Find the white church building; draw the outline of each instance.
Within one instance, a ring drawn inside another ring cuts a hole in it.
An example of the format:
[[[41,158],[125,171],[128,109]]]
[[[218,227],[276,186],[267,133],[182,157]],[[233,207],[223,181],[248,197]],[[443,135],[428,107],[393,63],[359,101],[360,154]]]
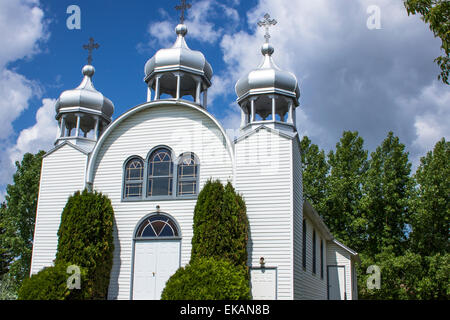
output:
[[[166,281],[179,268],[188,264],[190,260],[194,208],[198,194],[209,179],[218,179],[224,184],[230,181],[245,200],[249,222],[248,261],[253,299],[357,299],[357,286],[355,266],[359,259],[358,254],[336,240],[315,210],[303,197],[300,139],[295,118],[300,95],[297,77],[277,67],[272,56],[274,49],[267,34],[262,49],[262,63],[236,83],[237,100],[242,114],[239,136],[232,142],[221,125],[207,110],[207,92],[211,85],[212,69],[202,53],[190,49],[186,43],[187,27],[182,23],[176,27],[176,41],[171,48],[159,50],[145,65],[145,81],[148,90],[147,101],[130,109],[112,121],[114,104],[94,88],[92,80],[95,70],[90,61],[82,70],[84,78],[78,88],[63,92],[56,104],[56,118],[59,124],[59,131],[54,148],[45,155],[42,166],[31,268],[32,275],[53,264],[56,254],[61,213],[69,197],[84,188],[101,192],[110,198],[115,212],[114,244],[115,250],[108,295],[108,299],[159,299]],[[267,27],[275,21],[266,16],[260,24]]]

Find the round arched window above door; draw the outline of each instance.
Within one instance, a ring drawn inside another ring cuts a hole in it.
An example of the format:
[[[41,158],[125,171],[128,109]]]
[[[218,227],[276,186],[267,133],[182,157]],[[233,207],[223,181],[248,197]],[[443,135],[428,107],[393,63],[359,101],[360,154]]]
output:
[[[142,222],[137,230],[136,234],[136,238],[179,238],[179,231],[177,226],[173,220],[169,217],[165,215],[160,214],[156,214],[147,218]]]

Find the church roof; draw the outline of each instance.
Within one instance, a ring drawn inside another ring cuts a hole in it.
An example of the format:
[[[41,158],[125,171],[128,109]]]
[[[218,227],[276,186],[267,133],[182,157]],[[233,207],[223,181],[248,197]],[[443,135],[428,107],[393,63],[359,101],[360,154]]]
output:
[[[183,24],[179,24],[176,28],[177,38],[174,44],[171,48],[159,50],[151,59],[149,59],[145,66],[146,81],[148,81],[154,73],[173,71],[185,71],[196,75],[203,76],[209,81],[211,80],[213,73],[212,67],[207,61],[204,55],[199,51],[191,50],[186,43],[185,36],[187,33],[187,27]]]
[[[58,115],[63,108],[81,107],[102,113],[106,118],[111,119],[114,109],[114,104],[100,92],[96,90],[93,84],[92,79],[96,69],[91,65],[85,65],[82,70],[84,77],[80,85],[75,89],[64,91],[60,96],[56,103],[55,108]]]
[[[238,81],[235,88],[239,101],[250,95],[260,94],[277,93],[292,97],[296,100],[300,97],[300,93],[297,79],[293,73],[280,69],[275,63],[272,56],[274,49],[270,43],[265,43],[262,47],[261,51],[264,57],[262,62],[259,67],[251,71],[239,80]]]

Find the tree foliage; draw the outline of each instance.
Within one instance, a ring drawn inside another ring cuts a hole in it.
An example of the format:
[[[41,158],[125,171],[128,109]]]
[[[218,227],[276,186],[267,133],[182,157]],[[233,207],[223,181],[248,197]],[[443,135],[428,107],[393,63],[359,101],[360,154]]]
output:
[[[325,152],[319,149],[317,145],[313,144],[309,138],[305,136],[300,143],[301,151],[302,168],[303,176],[303,195],[314,207],[321,216],[325,210],[325,202],[327,187],[327,177],[329,170],[329,166],[326,159]]]
[[[194,212],[194,218],[191,259],[190,264],[184,268],[180,268],[168,281],[162,295],[162,300],[235,300],[250,299],[249,274],[247,265],[248,255],[247,251],[248,231],[248,222],[245,203],[243,199],[234,189],[230,182],[224,187],[219,180],[213,181],[209,179],[204,186],[198,197]]]
[[[10,248],[6,247],[2,247],[4,246],[2,245],[0,247],[0,278],[9,271],[9,266],[10,264],[13,260],[13,256]],[[4,237],[5,233],[5,229],[3,226],[5,220],[6,210],[6,204],[4,203],[0,205],[0,244],[2,244],[1,242],[2,237]]]
[[[209,258],[199,257],[184,268],[180,268],[168,281],[165,288],[162,293],[162,300],[250,300],[250,291],[246,269],[241,266],[237,266],[227,260],[214,258]]]
[[[110,199],[101,193],[84,191],[82,192],[77,192],[69,198],[62,214],[60,227],[58,233],[59,238],[56,259],[56,264],[60,262],[65,262],[85,268],[87,273],[86,284],[83,290],[88,292],[87,296],[91,299],[106,299],[107,295],[113,259],[114,244],[113,238],[114,214]]]
[[[408,14],[420,14],[423,21],[428,24],[435,37],[439,37],[442,43],[441,48],[445,54],[435,59],[435,61],[441,69],[441,72],[438,78],[448,85],[449,84],[450,60],[450,2],[447,0],[405,0],[404,4]]]
[[[331,170],[328,179],[326,202],[326,208],[323,214],[324,220],[336,238],[357,251],[363,250],[364,246],[367,222],[362,215],[360,204],[360,200],[362,195],[361,184],[362,179],[367,169],[367,159],[368,153],[363,147],[363,139],[359,136],[357,132],[351,132],[345,131],[340,141],[336,146],[336,150],[329,153],[328,160]]]
[[[9,273],[18,284],[25,278],[29,276],[31,261],[32,246],[33,240],[39,187],[42,159],[45,153],[43,150],[34,155],[29,153],[25,154],[21,162],[16,162],[16,172],[13,177],[13,184],[7,186],[6,201],[6,208],[2,208],[0,227],[4,230],[0,237],[0,244],[8,257],[14,259],[8,262]]]
[[[366,270],[369,265],[376,265],[381,268],[381,289],[367,289],[366,282],[369,276],[363,272],[358,276],[359,299],[394,300],[447,300],[450,296],[450,258],[450,254],[439,254],[427,256],[423,256],[408,250],[401,255],[395,254],[392,247],[385,247],[381,253],[377,254],[374,258],[364,257],[362,260],[361,270]]]
[[[443,139],[435,145],[434,150],[429,152],[425,157],[421,158],[421,162],[414,176],[417,184],[416,192],[416,196],[411,198],[412,205],[414,210],[411,221],[412,230],[411,235],[412,248],[416,252],[423,255],[433,255],[439,253],[444,254],[449,253],[450,206],[450,142]]]
[[[207,182],[200,193],[194,211],[194,218],[191,261],[201,257],[208,257],[228,260],[236,265],[246,266],[247,261],[248,221],[246,214],[246,209],[245,204],[241,196],[236,193],[231,183],[228,183],[225,188],[219,180]]]
[[[367,222],[367,242],[364,247],[364,251],[373,255],[380,253],[386,247],[392,246],[396,254],[401,254],[405,247],[406,235],[405,231],[409,216],[409,198],[411,194],[411,183],[410,178],[411,164],[408,159],[408,154],[405,150],[405,147],[393,133],[389,132],[387,137],[371,156],[368,165],[368,169],[364,176],[363,183],[363,194],[360,207]]]
[[[18,292],[19,300],[77,300],[89,298],[86,290],[69,289],[67,282],[70,275],[66,272],[71,263],[63,263],[59,262],[54,266],[45,268],[31,278],[25,279],[21,287]],[[85,287],[86,271],[81,268],[81,288]]]

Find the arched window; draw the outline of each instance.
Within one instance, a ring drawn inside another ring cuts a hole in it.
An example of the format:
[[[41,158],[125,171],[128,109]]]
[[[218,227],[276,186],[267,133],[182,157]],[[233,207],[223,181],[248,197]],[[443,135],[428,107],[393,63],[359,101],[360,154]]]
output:
[[[173,193],[173,164],[171,152],[168,148],[160,148],[153,152],[149,159],[148,170],[148,177],[147,194],[149,197],[160,196],[171,196]]]
[[[179,232],[177,226],[173,220],[167,216],[159,214],[155,214],[144,220],[141,224],[137,230],[136,234],[136,238],[174,238],[179,237]]]
[[[187,153],[180,156],[178,163],[177,191],[178,196],[194,195],[197,194],[198,182],[198,168],[199,166],[195,156],[193,153]]]
[[[142,196],[143,185],[144,169],[144,164],[142,160],[137,158],[131,158],[127,163],[125,167],[125,183],[124,198],[137,198]]]

